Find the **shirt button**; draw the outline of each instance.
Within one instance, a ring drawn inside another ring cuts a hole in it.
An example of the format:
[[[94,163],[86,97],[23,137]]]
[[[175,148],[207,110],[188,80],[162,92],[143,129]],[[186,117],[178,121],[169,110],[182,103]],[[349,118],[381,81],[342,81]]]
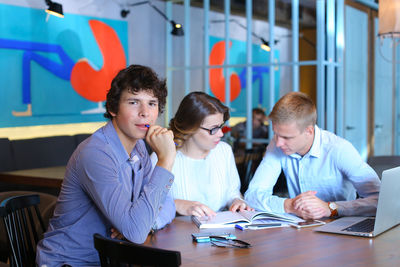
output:
[[[173,183],[173,179],[170,179],[169,182],[172,183]]]
[[[162,209],[162,207],[159,207],[159,211],[163,210]]]

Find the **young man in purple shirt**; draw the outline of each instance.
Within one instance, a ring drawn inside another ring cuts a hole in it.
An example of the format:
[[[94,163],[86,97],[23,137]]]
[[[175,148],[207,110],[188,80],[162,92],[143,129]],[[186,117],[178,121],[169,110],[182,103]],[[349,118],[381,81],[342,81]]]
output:
[[[175,208],[173,200],[167,196],[174,179],[171,171],[176,152],[172,132],[155,124],[158,114],[164,110],[167,92],[164,80],[159,80],[157,76],[150,68],[138,65],[132,65],[120,71],[113,81],[107,96],[105,117],[111,120],[79,145],[69,160],[58,201],[47,231],[37,247],[37,266],[93,266],[100,265],[98,254],[94,247],[93,234],[97,233],[109,237],[122,236],[135,243],[143,243],[151,229],[161,228],[172,221],[175,215]],[[143,140],[144,138],[160,159],[152,172],[151,162]]]

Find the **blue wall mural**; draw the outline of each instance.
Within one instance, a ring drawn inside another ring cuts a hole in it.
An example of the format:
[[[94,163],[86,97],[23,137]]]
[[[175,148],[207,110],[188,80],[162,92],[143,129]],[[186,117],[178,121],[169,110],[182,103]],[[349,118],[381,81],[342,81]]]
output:
[[[46,22],[46,14],[44,10],[13,6],[0,4],[0,89],[1,93],[0,102],[0,127],[6,127],[98,121],[103,121],[105,95],[110,86],[110,82],[119,70],[125,67],[128,56],[128,45],[127,22],[123,21],[68,14],[63,18],[52,17]]]
[[[231,116],[246,116],[246,68],[242,67],[229,69],[231,104]],[[260,107],[269,110],[269,67],[263,66],[254,66],[252,69],[252,77],[253,89],[252,93],[253,101],[253,107]],[[224,39],[216,37],[210,37],[210,55],[209,59],[210,65],[223,65],[225,61],[225,43]],[[209,69],[210,77],[210,87],[213,94],[222,101],[225,101],[225,77],[223,77],[223,69],[214,69]],[[246,64],[246,42],[230,39],[229,65],[238,64]],[[269,63],[270,52],[261,49],[259,45],[253,43],[252,52],[253,63]],[[275,103],[279,98],[279,77],[280,73],[279,68],[275,68]],[[279,51],[275,51],[274,58],[279,62]]]

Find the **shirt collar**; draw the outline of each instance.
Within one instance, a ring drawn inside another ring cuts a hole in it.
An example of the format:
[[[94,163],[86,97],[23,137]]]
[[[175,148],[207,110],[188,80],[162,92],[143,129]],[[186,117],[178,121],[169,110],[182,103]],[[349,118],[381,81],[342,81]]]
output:
[[[125,162],[129,159],[129,155],[126,151],[120,140],[118,135],[111,120],[103,127],[103,132],[106,140],[109,145],[110,145],[112,150],[114,151],[117,158],[120,163]]]
[[[308,155],[310,156],[317,157],[317,159],[320,155],[321,147],[321,140],[320,135],[321,137],[321,132],[318,126],[316,124],[314,127],[314,138],[313,143],[309,151],[303,156],[300,155],[296,153],[294,153],[288,156],[295,158],[300,159]]]
[[[137,156],[138,154],[139,159],[143,158],[146,152],[146,148],[143,140],[138,140],[135,145],[135,146],[129,155],[122,144],[117,133],[111,120],[103,127],[103,132],[107,142],[111,145],[112,150],[114,150],[118,160],[121,163],[125,162],[131,159],[130,156],[131,155],[133,160],[136,154]]]
[[[314,138],[313,143],[311,147],[309,152],[307,154],[311,155],[310,156],[316,157],[318,158],[320,156],[321,152],[321,132],[320,128],[316,125],[314,127]]]

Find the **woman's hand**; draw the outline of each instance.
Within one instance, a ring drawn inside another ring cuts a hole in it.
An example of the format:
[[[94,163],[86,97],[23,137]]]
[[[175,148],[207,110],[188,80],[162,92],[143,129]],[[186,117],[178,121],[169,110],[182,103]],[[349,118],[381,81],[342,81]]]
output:
[[[254,211],[254,208],[251,208],[244,200],[237,198],[232,202],[232,203],[229,209],[230,211],[234,212],[239,211],[243,211],[245,210],[250,211]]]
[[[207,216],[210,218],[215,216],[216,214],[217,213],[207,206],[199,202],[179,199],[175,199],[175,204],[177,212],[182,215],[192,215],[198,217],[202,217]]]

